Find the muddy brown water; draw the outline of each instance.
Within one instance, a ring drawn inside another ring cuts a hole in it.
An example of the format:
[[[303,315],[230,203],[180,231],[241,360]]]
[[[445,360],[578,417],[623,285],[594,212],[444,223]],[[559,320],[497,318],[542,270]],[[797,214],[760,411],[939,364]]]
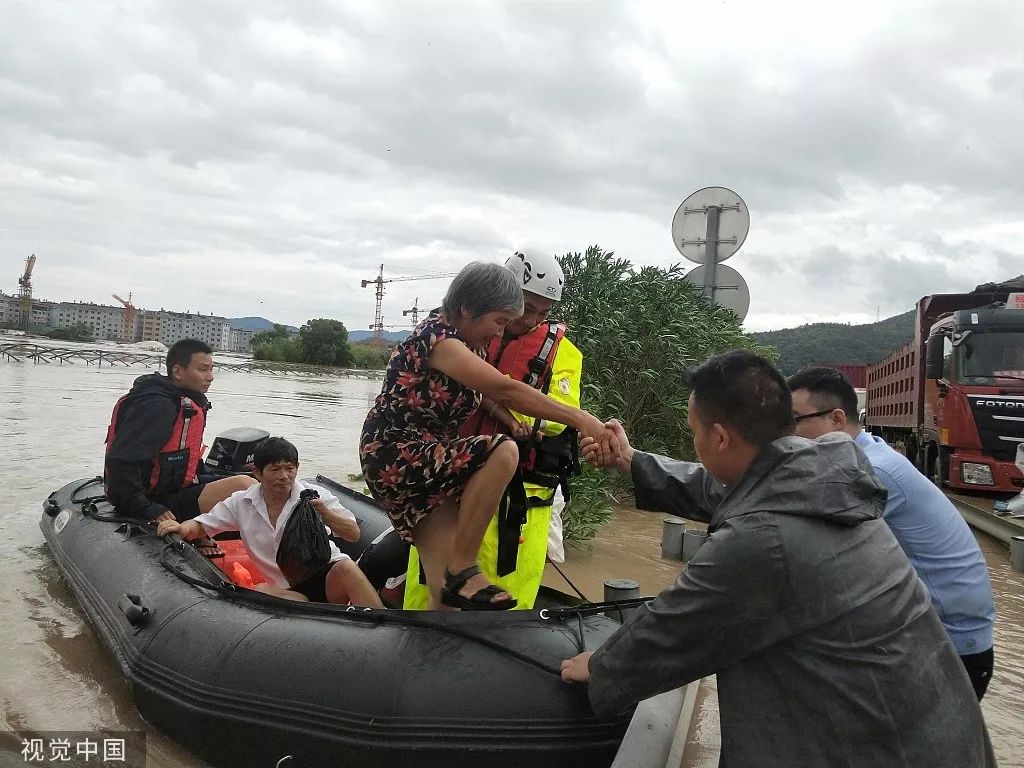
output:
[[[0,363],[0,650],[0,701],[4,710],[0,731],[0,764],[16,756],[21,745],[12,732],[100,729],[146,731],[150,767],[206,765],[142,721],[117,666],[84,617],[45,548],[38,524],[42,501],[49,492],[74,479],[96,475],[101,470],[104,435],[112,404],[144,370],[74,365]],[[219,373],[212,388],[207,443],[220,431],[235,426],[259,426],[298,444],[303,475],[322,473],[343,481],[358,469],[356,449],[361,421],[379,387],[379,381],[330,377],[289,377],[224,371]],[[996,673],[983,706],[1001,766],[1024,766],[1024,717],[1024,574],[1010,571],[1006,547],[978,533],[989,565],[998,606]],[[674,580],[681,564],[660,559],[661,516],[621,507],[610,526],[586,549],[569,551],[564,571],[587,597],[600,599],[606,578],[629,578],[640,582],[642,594],[654,594]],[[705,685],[691,732],[688,765],[709,767],[717,763],[718,723],[713,684]],[[570,592],[559,574],[549,568],[546,583]]]

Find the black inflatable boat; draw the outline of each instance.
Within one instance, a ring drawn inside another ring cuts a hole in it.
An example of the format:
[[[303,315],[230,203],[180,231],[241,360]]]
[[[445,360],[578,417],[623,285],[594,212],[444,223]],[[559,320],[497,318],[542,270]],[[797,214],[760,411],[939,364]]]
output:
[[[240,587],[223,571],[175,536],[170,542],[153,534],[153,527],[118,518],[103,496],[100,480],[71,482],[46,498],[40,525],[53,557],[106,646],[117,659],[145,720],[215,766],[311,768],[397,766],[606,766],[611,763],[630,718],[599,719],[591,712],[584,687],[563,685],[558,674],[560,660],[596,647],[619,626],[587,603],[574,605],[568,596],[545,589],[534,612],[418,612],[290,602]],[[318,476],[356,515],[364,532],[362,540],[345,548],[355,558],[372,546],[387,547],[388,519],[371,499]],[[238,541],[232,550],[235,562],[245,554]]]

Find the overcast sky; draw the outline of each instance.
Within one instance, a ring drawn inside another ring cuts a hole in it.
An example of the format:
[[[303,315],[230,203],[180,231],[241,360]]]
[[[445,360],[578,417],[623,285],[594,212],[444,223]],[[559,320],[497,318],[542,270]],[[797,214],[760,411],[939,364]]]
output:
[[[38,254],[34,285],[39,298],[114,303],[109,294],[132,292],[136,306],[266,317],[297,325],[311,317],[334,316],[356,330],[373,321],[373,290],[359,285],[384,263],[386,277],[456,270],[471,259],[502,260],[521,242],[564,253],[596,243],[638,264],[668,265],[682,260],[671,243],[670,219],[684,196],[707,185],[729,186],[743,197],[751,213],[750,235],[729,264],[745,276],[752,297],[746,328],[760,330],[823,320],[870,321],[908,309],[924,293],[961,289],[1024,272],[1024,3],[980,0],[941,2],[776,2],[355,2],[7,0],[0,31],[0,289],[14,293],[25,255]],[[438,302],[446,279],[393,283],[384,297],[385,323],[402,323],[401,309]]]

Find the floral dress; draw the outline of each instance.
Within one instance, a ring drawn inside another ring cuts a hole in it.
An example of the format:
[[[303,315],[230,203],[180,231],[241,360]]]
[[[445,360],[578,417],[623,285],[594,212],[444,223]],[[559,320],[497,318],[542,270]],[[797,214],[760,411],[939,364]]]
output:
[[[371,493],[389,515],[396,529],[404,540],[412,542],[412,530],[421,519],[446,501],[459,499],[468,480],[484,464],[490,451],[503,440],[510,439],[507,435],[459,437],[460,426],[478,409],[482,395],[439,371],[428,367],[427,360],[436,343],[445,338],[462,339],[457,329],[437,315],[431,315],[419,325],[407,339],[396,347],[389,361],[381,391],[365,420],[360,439],[360,457],[364,477]]]

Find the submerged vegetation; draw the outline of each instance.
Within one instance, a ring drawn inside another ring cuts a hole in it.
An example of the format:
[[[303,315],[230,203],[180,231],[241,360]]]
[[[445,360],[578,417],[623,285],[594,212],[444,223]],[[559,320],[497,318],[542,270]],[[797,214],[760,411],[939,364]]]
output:
[[[90,324],[83,322],[79,322],[65,328],[56,328],[42,331],[41,335],[51,339],[87,343],[95,341],[93,330]]]

